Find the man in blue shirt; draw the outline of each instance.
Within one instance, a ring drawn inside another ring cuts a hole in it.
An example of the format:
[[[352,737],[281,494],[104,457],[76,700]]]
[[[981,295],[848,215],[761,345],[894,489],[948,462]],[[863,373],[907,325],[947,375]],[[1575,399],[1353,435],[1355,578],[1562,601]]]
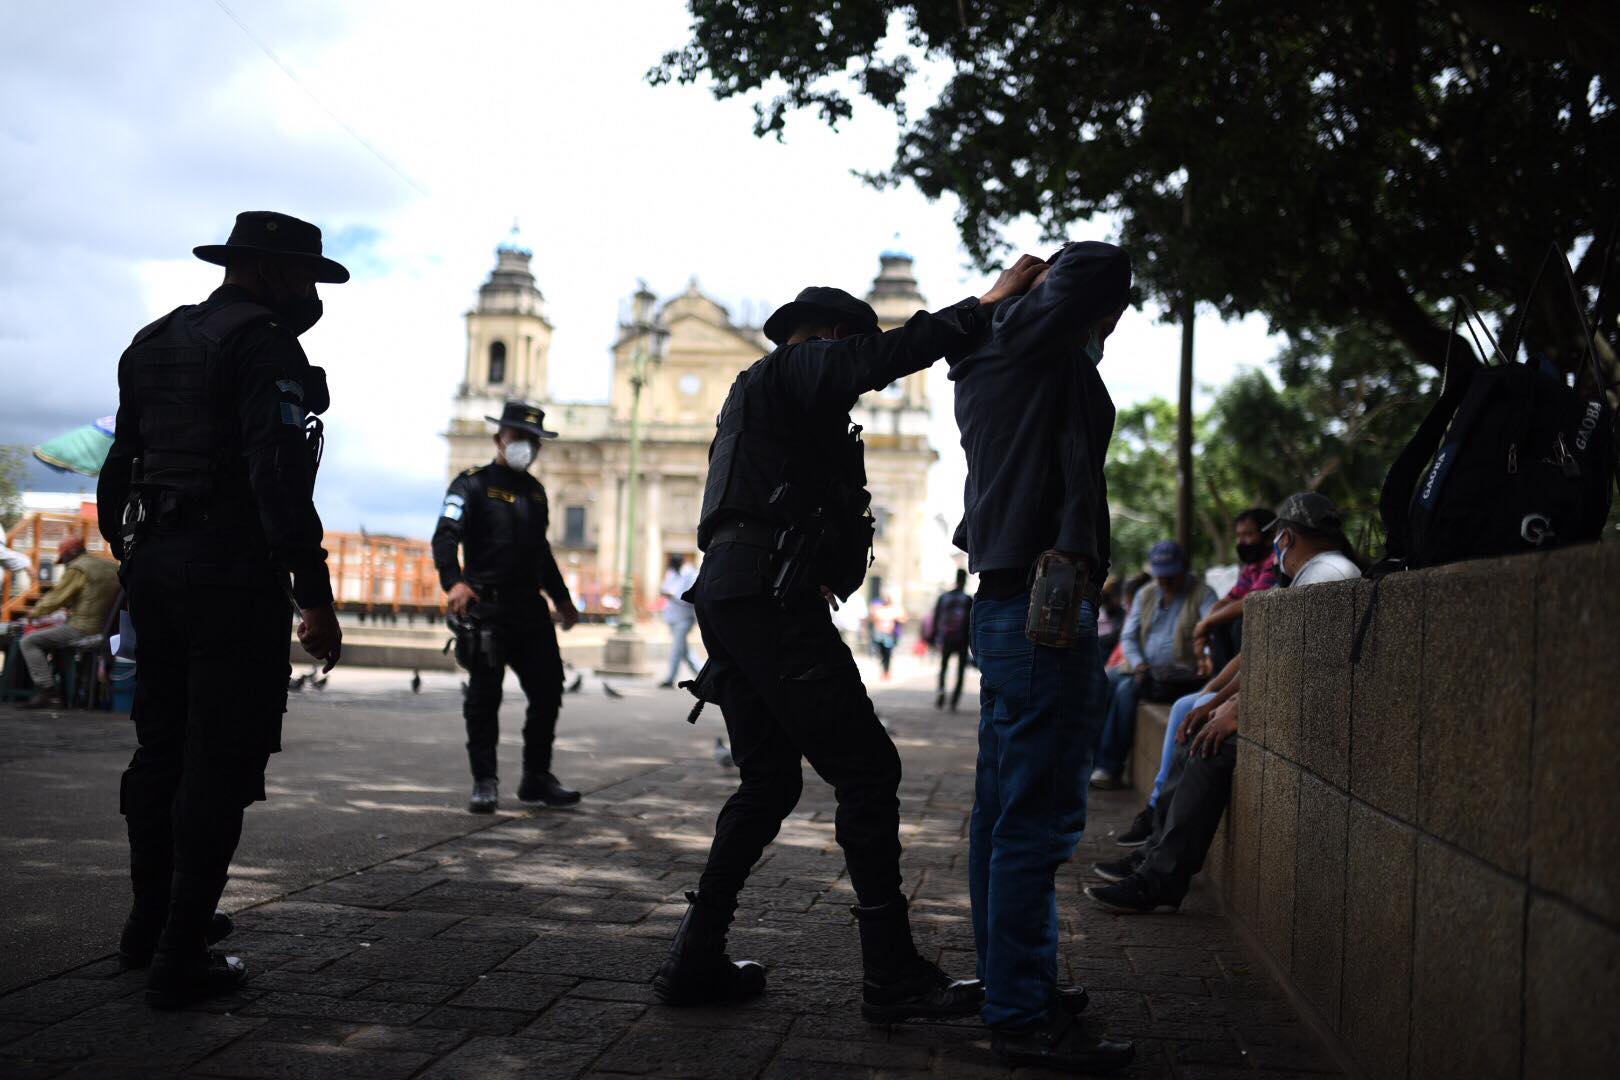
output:
[[[1167,684],[1196,679],[1197,659],[1195,642],[1198,623],[1213,607],[1217,596],[1197,575],[1189,574],[1185,553],[1175,540],[1162,540],[1151,548],[1149,562],[1154,581],[1140,589],[1126,618],[1121,639],[1122,650],[1131,670],[1114,674],[1110,680],[1112,693],[1091,779],[1092,785],[1104,790],[1123,786],[1123,769],[1134,739],[1136,708],[1149,681],[1155,675]],[[1177,685],[1177,696],[1189,688]]]
[[[1071,857],[1085,826],[1086,779],[1097,732],[1101,678],[1094,605],[1109,563],[1108,507],[1102,470],[1115,412],[1097,369],[1105,341],[1128,302],[1131,274],[1127,253],[1107,243],[1067,244],[1023,296],[1001,301],[976,347],[951,363],[956,415],[968,464],[963,520],[955,538],[981,579],[973,611],[973,644],[981,669],[981,710],[975,801],[970,832],[969,879],[979,972],[987,994],[981,1016],[992,1031],[992,1048],[1004,1062],[1094,1072],[1122,1066],[1134,1058],[1134,1046],[1085,1033],[1073,1017],[1086,1002],[1083,988],[1057,986],[1056,870]],[[1080,612],[1078,630],[1064,647],[1035,644],[1025,635],[1035,565],[1047,552],[1075,570],[1075,595],[1064,598]]]

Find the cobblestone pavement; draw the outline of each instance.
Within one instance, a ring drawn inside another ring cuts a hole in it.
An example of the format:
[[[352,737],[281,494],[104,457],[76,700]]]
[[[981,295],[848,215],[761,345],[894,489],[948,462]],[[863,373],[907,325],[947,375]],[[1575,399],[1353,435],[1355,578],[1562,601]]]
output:
[[[676,1010],[656,1005],[647,984],[679,919],[733,774],[706,759],[664,765],[596,790],[578,811],[503,814],[485,828],[240,912],[229,949],[247,958],[255,974],[240,996],[176,1014],[153,1013],[141,1002],[142,977],[104,959],[0,997],[0,1076],[143,1077],[345,1078],[802,1077],[1004,1077],[977,1022],[870,1028],[858,1019],[859,956],[842,858],[834,842],[831,792],[810,774],[804,800],[753,876],[732,935],[732,952],[770,965],[770,990],[745,1008]],[[1101,913],[1079,896],[1093,860],[1120,851],[1105,841],[1137,808],[1128,793],[1094,797],[1088,838],[1060,879],[1064,973],[1092,991],[1091,1022],[1138,1041],[1138,1062],[1120,1076],[1212,1078],[1329,1073],[1330,1061],[1263,973],[1255,970],[1207,894],[1196,891],[1178,917],[1119,917]],[[902,794],[904,866],[920,946],[955,975],[971,974],[973,953],[965,887],[965,825],[971,802],[972,724],[968,716],[940,717],[920,692],[898,690],[879,697],[907,765]]]

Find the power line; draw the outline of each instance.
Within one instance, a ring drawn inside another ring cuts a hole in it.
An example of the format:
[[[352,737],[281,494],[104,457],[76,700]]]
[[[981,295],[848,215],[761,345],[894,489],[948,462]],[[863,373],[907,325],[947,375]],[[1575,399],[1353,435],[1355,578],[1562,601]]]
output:
[[[432,196],[383,153],[321,100],[299,77],[295,71],[277,55],[275,51],[221,0],[213,0],[214,4],[241,29],[244,34],[296,85],[324,112],[363,147],[407,185],[425,198]]]

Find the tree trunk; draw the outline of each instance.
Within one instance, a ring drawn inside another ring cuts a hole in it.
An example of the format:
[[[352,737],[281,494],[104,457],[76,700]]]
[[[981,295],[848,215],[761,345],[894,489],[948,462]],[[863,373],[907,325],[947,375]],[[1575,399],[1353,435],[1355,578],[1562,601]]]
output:
[[[1193,359],[1195,303],[1188,294],[1181,299],[1182,336],[1177,439],[1178,486],[1177,495],[1177,540],[1190,559],[1192,551],[1194,486],[1192,450],[1193,434]]]

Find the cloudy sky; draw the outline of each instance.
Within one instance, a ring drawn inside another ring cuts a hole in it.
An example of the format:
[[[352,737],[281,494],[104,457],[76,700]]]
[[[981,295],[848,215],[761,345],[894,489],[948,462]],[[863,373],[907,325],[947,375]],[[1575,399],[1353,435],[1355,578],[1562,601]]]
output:
[[[239,209],[279,209],[319,223],[331,253],[355,271],[350,285],[325,287],[326,318],[302,339],[313,361],[328,368],[333,400],[318,500],[328,527],[428,535],[443,487],[446,449],[440,436],[464,362],[463,314],[514,219],[519,221],[554,323],[552,397],[585,400],[606,397],[608,352],[620,305],[642,277],[662,296],[677,294],[691,276],[734,311],[781,302],[812,281],[864,292],[894,236],[915,257],[923,292],[938,305],[983,289],[986,279],[965,270],[948,202],[929,203],[911,190],[874,192],[850,174],[889,163],[895,128],[885,113],[865,107],[836,135],[806,115],[791,125],[785,145],[753,138],[748,101],[715,102],[703,87],[649,87],[643,75],[663,51],[684,42],[688,15],[677,0],[592,4],[375,0],[88,0],[74,4],[9,4],[0,9],[0,442],[31,445],[115,409],[117,357],[135,329],[172,307],[202,298],[217,282],[218,271],[190,257],[192,245],[222,241]],[[1130,314],[1109,346],[1104,372],[1118,403],[1174,393],[1179,334],[1150,311]],[[1225,327],[1208,317],[1199,323],[1199,381],[1217,386],[1243,365],[1263,367],[1277,347],[1257,320]],[[937,513],[959,512],[961,466],[942,368],[934,371],[935,440],[942,454],[929,500]],[[88,482],[34,468],[30,485],[71,491]],[[1075,237],[1108,237],[1106,221],[1076,227]],[[1042,250],[1028,225],[1014,225],[1008,236]]]

